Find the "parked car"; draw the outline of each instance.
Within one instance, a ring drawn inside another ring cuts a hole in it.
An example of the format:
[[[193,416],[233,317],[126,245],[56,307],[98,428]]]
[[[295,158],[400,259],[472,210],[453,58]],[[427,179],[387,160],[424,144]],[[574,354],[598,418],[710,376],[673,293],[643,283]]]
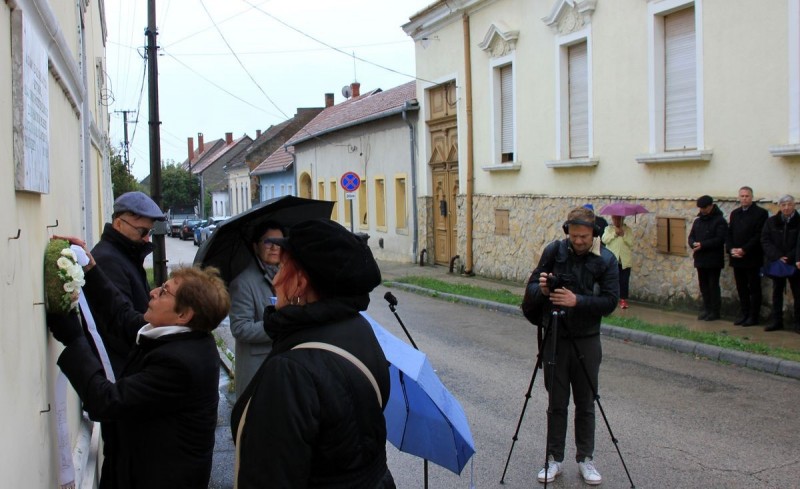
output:
[[[224,216],[220,217],[213,217],[209,218],[207,225],[201,229],[200,234],[200,243],[204,242],[211,236],[218,225],[222,224],[225,220],[229,219],[229,216]]]
[[[180,227],[179,234],[179,238],[182,240],[186,240],[193,236],[194,233],[193,228],[202,221],[198,218],[188,218],[184,219]]]
[[[195,246],[199,246],[201,241],[200,240],[200,235],[202,228],[206,226],[209,220],[203,220],[193,227],[193,242]]]

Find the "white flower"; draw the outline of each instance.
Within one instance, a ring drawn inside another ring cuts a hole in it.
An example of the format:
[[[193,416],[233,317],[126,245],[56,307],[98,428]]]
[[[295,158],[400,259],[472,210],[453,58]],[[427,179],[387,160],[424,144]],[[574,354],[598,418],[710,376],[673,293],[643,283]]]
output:
[[[58,258],[57,262],[57,266],[61,269],[67,269],[75,263],[66,257],[63,256]]]
[[[83,272],[80,266],[76,264],[72,264],[66,271],[72,279],[74,281],[76,281],[83,278]]]
[[[66,248],[61,251],[61,255],[70,259],[74,262],[77,262],[77,257],[73,251],[73,250],[69,248]]]
[[[67,293],[71,293],[75,291],[76,290],[74,282],[66,282],[65,284],[64,282],[63,288]]]

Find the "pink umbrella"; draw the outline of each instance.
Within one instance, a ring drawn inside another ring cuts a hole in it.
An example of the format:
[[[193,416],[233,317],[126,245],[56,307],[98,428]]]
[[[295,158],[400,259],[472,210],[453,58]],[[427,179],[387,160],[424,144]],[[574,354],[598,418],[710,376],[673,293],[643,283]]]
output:
[[[607,205],[602,208],[599,213],[604,215],[619,216],[628,216],[640,214],[649,213],[647,209],[641,205],[625,202],[615,202]]]

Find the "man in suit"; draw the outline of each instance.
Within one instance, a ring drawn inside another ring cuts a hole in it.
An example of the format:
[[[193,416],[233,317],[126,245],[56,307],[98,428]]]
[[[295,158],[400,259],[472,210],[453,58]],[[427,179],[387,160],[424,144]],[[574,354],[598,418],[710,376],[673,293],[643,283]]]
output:
[[[734,277],[740,303],[741,315],[734,323],[735,325],[752,326],[759,323],[759,315],[762,302],[762,295],[760,273],[760,268],[763,263],[763,251],[761,245],[761,232],[768,217],[768,212],[753,202],[753,191],[751,187],[744,186],[739,189],[738,198],[741,206],[733,210],[730,216],[726,245],[726,250],[729,255],[729,264],[733,269]]]

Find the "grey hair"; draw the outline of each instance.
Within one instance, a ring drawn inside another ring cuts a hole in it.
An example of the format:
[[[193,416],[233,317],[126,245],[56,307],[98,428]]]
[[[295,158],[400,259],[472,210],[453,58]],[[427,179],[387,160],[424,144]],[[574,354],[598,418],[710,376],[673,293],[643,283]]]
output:
[[[778,205],[789,202],[795,203],[795,198],[791,195],[787,194],[785,194],[778,199]]]

